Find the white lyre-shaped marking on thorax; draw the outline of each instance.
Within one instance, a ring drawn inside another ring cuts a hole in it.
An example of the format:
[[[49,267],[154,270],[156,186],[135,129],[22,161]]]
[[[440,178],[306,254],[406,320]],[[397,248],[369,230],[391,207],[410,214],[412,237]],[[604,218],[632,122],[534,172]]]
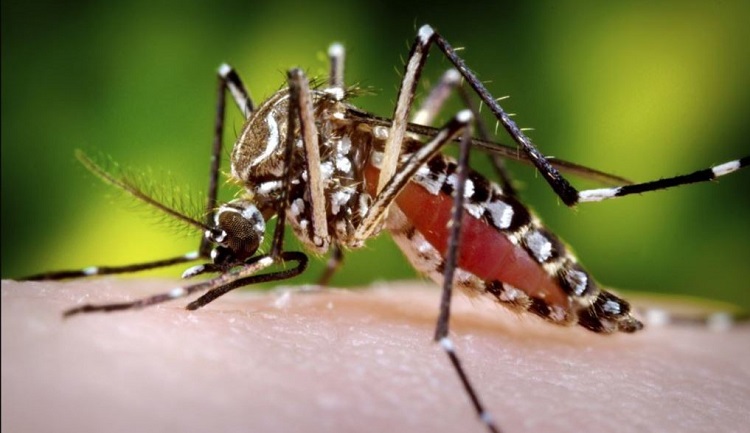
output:
[[[279,131],[278,124],[275,119],[272,112],[266,117],[266,122],[268,126],[269,134],[268,138],[266,142],[266,146],[263,152],[251,162],[251,166],[259,164],[274,152],[278,148],[279,144]]]

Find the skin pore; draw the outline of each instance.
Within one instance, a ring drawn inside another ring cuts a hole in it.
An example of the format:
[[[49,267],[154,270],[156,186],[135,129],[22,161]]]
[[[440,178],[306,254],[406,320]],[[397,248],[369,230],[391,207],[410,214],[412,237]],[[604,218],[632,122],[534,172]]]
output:
[[[62,311],[78,304],[119,301],[170,290],[177,281],[106,278],[59,283],[2,281],[2,431],[107,431],[111,432],[202,431],[350,431],[485,432],[441,347],[432,341],[440,293],[434,285],[417,282],[392,283],[360,290],[281,288],[268,292],[237,290],[192,313],[183,309],[189,300],[182,299],[137,311],[83,315],[62,319]],[[581,329],[556,327],[529,315],[517,315],[483,299],[454,296],[451,337],[472,381],[503,432],[560,431],[742,431],[750,422],[747,407],[750,391],[750,325],[739,325],[721,333],[697,326],[648,327],[635,335],[601,336]]]

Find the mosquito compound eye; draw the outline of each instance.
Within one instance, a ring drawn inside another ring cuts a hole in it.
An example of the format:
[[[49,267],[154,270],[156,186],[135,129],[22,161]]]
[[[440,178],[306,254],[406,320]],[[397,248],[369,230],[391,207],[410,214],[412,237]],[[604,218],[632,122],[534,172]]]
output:
[[[220,207],[215,217],[216,230],[222,232],[221,241],[216,238],[219,244],[231,251],[237,261],[243,261],[252,256],[257,250],[264,237],[265,227],[265,222],[259,210],[250,202],[246,200],[235,200]]]

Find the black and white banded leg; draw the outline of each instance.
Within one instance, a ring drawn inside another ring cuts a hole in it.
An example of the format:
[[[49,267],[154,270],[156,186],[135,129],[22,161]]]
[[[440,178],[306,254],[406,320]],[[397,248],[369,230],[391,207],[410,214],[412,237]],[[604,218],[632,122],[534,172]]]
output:
[[[471,135],[469,128],[465,128],[460,145],[460,149],[456,175],[456,186],[451,215],[448,249],[444,263],[443,283],[439,317],[437,323],[434,338],[441,346],[446,353],[473,405],[481,420],[494,432],[499,430],[476,393],[462,365],[453,343],[449,336],[450,309],[454,276],[457,265],[457,253],[460,242],[460,234],[469,164],[469,155]],[[443,75],[437,85],[433,88],[412,119],[412,123],[430,125],[451,92],[458,88],[465,106],[471,111],[481,139],[490,140],[489,132],[482,121],[478,111],[468,95],[461,86],[461,75],[454,69],[449,69]],[[490,154],[490,158],[499,174],[504,191],[509,190],[509,195],[515,195],[510,183],[510,177],[506,171],[502,159],[498,155]]]
[[[408,61],[395,115],[407,116],[414,89],[430,47],[433,42],[451,62],[490,110],[520,148],[525,153],[554,191],[566,205],[573,206],[580,202],[595,201],[665,189],[686,184],[709,181],[740,169],[750,164],[750,157],[745,157],[710,168],[683,175],[619,187],[579,191],[570,184],[538,149],[501,107],[498,102],[445,39],[428,25],[424,25],[419,30]],[[396,123],[394,118],[391,134],[401,138],[400,131],[405,129],[405,125]],[[397,161],[387,161],[395,167]]]
[[[750,156],[749,156],[717,165],[713,167],[700,170],[687,174],[646,182],[616,187],[586,190],[578,192],[578,202],[590,202],[597,201],[652,191],[665,189],[688,184],[710,181],[733,172],[750,165]]]
[[[461,224],[463,217],[466,183],[468,177],[470,144],[471,137],[469,128],[465,128],[460,146],[456,175],[456,183],[449,227],[450,232],[444,265],[442,293],[439,313],[434,338],[441,346],[448,356],[464,387],[480,420],[485,424],[490,432],[496,433],[500,431],[479,397],[462,365],[453,343],[449,336],[450,310],[453,289],[454,277],[458,261],[458,249],[460,242]]]
[[[384,216],[389,206],[422,166],[435,156],[444,146],[460,135],[461,139],[459,163],[455,188],[453,209],[450,222],[451,231],[448,243],[448,250],[444,268],[444,280],[439,317],[436,328],[435,338],[446,352],[462,383],[467,392],[478,415],[492,433],[499,431],[487,412],[470,382],[449,335],[449,317],[454,273],[455,273],[461,221],[466,180],[468,173],[468,154],[471,144],[470,125],[473,120],[472,111],[467,109],[460,112],[440,130],[432,139],[411,155],[385,184],[374,199],[355,235],[364,239],[370,236]]]
[[[209,176],[209,185],[206,206],[206,224],[210,226],[213,222],[215,212],[217,208],[218,184],[223,143],[227,91],[231,94],[238,108],[246,119],[253,113],[254,106],[249,94],[237,72],[229,64],[222,64],[218,70],[217,101]],[[209,257],[212,246],[206,237],[202,237],[199,250],[202,257]]]
[[[209,280],[191,285],[176,287],[166,292],[137,300],[128,302],[101,304],[85,304],[68,310],[63,313],[64,318],[83,313],[102,312],[109,312],[138,309],[181,298],[200,292],[208,292],[203,296],[185,307],[191,311],[201,307],[233,289],[244,286],[263,282],[283,280],[300,274],[306,269],[308,258],[303,252],[283,252],[279,260],[275,260],[268,255],[259,256],[254,258],[237,271],[227,272]],[[287,263],[295,260],[298,264],[293,268],[271,273],[257,275],[258,272],[276,263]]]
[[[435,34],[429,26],[422,26],[412,47],[401,84],[389,134],[386,142],[378,186],[378,194],[369,211],[381,213],[380,218],[385,216],[388,206],[420,166],[428,161],[451,137],[437,135],[432,141],[421,148],[396,171],[400,153],[400,145],[406,132],[409,113],[415,94],[415,90],[433,38]],[[441,132],[454,130],[454,136],[463,130],[461,142],[451,218],[449,227],[450,233],[443,273],[443,285],[439,315],[434,338],[446,352],[464,387],[480,420],[485,424],[490,432],[499,432],[498,428],[485,408],[463,368],[459,357],[449,336],[450,310],[454,275],[456,267],[463,206],[465,185],[468,174],[468,159],[471,137],[468,126],[474,117],[470,109],[460,112]],[[375,224],[379,218],[366,216],[362,219],[365,233],[371,230],[365,224]],[[414,165],[413,171],[409,170],[410,164]]]

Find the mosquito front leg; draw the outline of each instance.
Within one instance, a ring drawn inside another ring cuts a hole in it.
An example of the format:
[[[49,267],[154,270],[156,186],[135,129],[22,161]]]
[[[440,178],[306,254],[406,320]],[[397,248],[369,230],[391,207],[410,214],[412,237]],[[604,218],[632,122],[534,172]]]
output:
[[[119,266],[92,266],[81,269],[56,271],[41,273],[28,276],[21,278],[22,281],[59,280],[126,273],[137,272],[179,264],[194,261],[200,258],[200,254],[196,251],[175,257],[142,263]]]
[[[222,153],[222,146],[226,107],[226,92],[230,91],[237,106],[245,118],[249,117],[253,110],[253,103],[240,77],[232,67],[223,63],[218,70],[217,100],[211,156],[210,162],[209,183],[206,206],[206,223],[209,227],[213,222],[215,212],[217,208],[218,183]],[[207,238],[202,237],[199,250],[202,257],[208,258],[212,247]]]
[[[211,289],[205,294],[198,299],[187,305],[186,309],[191,310],[195,310],[204,306],[233,289],[254,284],[268,282],[284,280],[301,274],[307,268],[308,258],[304,253],[291,251],[287,251],[281,253],[277,259],[271,258],[273,260],[284,264],[290,261],[296,261],[297,265],[293,268],[266,274],[254,275],[247,277],[234,280]],[[247,263],[250,264],[255,261],[264,261],[268,256],[260,256]]]
[[[107,170],[98,164],[82,152],[77,150],[76,155],[79,160],[86,168],[105,182],[114,186],[126,192],[134,197],[179,220],[186,224],[207,231],[210,227],[156,200],[145,192],[140,185],[121,172]],[[193,261],[205,256],[199,252],[192,252],[178,256],[159,260],[120,266],[93,266],[75,270],[67,270],[48,272],[24,277],[19,280],[57,280],[142,271]]]
[[[207,281],[191,285],[176,287],[167,292],[129,302],[102,304],[86,304],[71,309],[64,312],[64,316],[68,317],[82,313],[103,312],[108,312],[138,309],[184,297],[197,292],[210,291],[205,296],[190,304],[187,308],[193,310],[205,305],[219,296],[235,288],[262,282],[281,280],[300,274],[305,270],[308,260],[304,254],[299,252],[284,252],[278,261],[282,263],[296,260],[297,264],[294,268],[267,274],[254,275],[258,272],[278,262],[267,255],[260,256],[250,260],[241,269],[231,272],[227,272]]]

